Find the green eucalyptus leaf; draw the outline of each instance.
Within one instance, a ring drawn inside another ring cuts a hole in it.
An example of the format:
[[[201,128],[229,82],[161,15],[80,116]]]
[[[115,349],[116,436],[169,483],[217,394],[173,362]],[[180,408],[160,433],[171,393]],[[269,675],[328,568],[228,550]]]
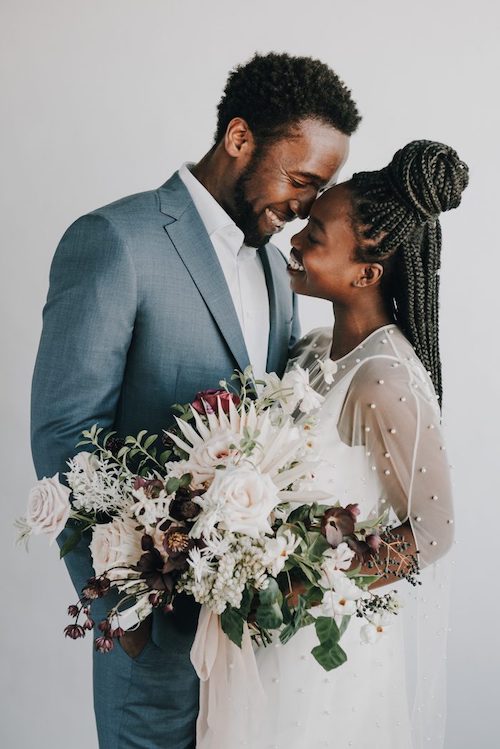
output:
[[[351,580],[356,583],[357,586],[364,590],[366,590],[375,582],[380,579],[380,575],[355,575],[350,577]]]
[[[173,494],[173,493],[177,492],[180,487],[180,480],[176,478],[173,477],[169,479],[168,480],[166,484],[166,489],[167,495]]]
[[[346,654],[340,646],[341,645],[336,644],[332,646],[325,644],[320,644],[311,651],[313,656],[322,667],[327,671],[337,668],[346,662],[347,658]]]
[[[241,648],[242,641],[244,620],[240,615],[233,607],[227,607],[220,617],[221,625],[222,629],[232,642],[234,642],[237,646]]]
[[[145,450],[148,450],[158,438],[158,434],[153,434],[148,437],[145,441],[144,446],[143,446]]]
[[[78,528],[68,537],[60,549],[60,558],[62,558],[76,547],[80,541],[82,537],[82,532],[80,528]]]
[[[243,619],[247,620],[250,611],[253,598],[253,590],[246,587],[243,592],[241,603],[238,612]]]
[[[325,537],[320,533],[310,533],[310,545],[308,549],[308,557],[313,560],[319,561],[323,555],[330,547]]]
[[[323,616],[316,618],[315,625],[316,633],[321,643],[334,644],[338,642],[340,638],[340,632],[335,620],[331,617],[326,617]]]
[[[340,636],[342,636],[346,630],[348,625],[349,625],[351,618],[350,616],[343,616],[341,622],[339,629]]]
[[[182,488],[188,488],[192,480],[192,475],[189,473],[185,473],[187,474],[183,474],[179,480],[179,487]]]

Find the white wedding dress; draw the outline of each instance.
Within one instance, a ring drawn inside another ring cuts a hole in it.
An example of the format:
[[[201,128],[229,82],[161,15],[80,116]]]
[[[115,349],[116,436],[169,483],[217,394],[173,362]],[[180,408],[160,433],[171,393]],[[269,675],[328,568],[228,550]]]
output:
[[[217,708],[224,711],[224,730],[202,745],[217,749],[386,749],[437,749],[443,745],[444,717],[442,690],[446,621],[446,579],[441,561],[434,563],[451,545],[453,524],[448,463],[442,440],[439,408],[432,383],[406,338],[394,324],[377,329],[359,347],[338,361],[333,384],[326,383],[321,364],[328,359],[332,341],[330,329],[317,329],[298,342],[288,368],[297,364],[309,371],[311,386],[325,398],[317,413],[318,431],[315,446],[323,462],[316,474],[319,486],[329,492],[333,503],[358,503],[362,518],[390,507],[396,524],[409,518],[417,544],[422,572],[422,588],[414,589],[404,580],[392,586],[407,603],[377,642],[365,645],[360,639],[361,620],[353,618],[340,642],[347,654],[347,663],[326,673],[309,653],[317,643],[313,624],[304,628],[284,646],[279,643],[256,649],[256,661],[264,695],[258,695],[253,674],[243,685],[227,670],[224,676],[232,687],[227,704]]]

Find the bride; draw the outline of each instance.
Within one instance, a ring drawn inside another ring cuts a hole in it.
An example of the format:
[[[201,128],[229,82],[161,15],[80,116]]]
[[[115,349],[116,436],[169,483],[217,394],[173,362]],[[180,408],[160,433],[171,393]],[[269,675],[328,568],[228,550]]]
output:
[[[223,749],[317,749],[329,747],[333,749],[404,749],[442,746],[444,725],[438,678],[444,670],[443,634],[445,587],[436,562],[451,547],[453,520],[448,463],[439,424],[442,387],[438,337],[438,300],[441,239],[439,213],[458,206],[468,179],[468,168],[451,148],[433,141],[414,141],[396,153],[390,165],[380,171],[357,173],[351,180],[327,190],[313,205],[307,226],[293,238],[288,272],[294,292],[332,301],[335,315],[333,332],[326,328],[312,331],[295,346],[288,368],[297,364],[309,370],[310,384],[325,398],[317,414],[319,433],[316,447],[323,462],[316,481],[331,494],[332,503],[358,503],[363,518],[390,508],[395,533],[405,538],[410,553],[418,553],[422,582],[418,603],[409,601],[402,613],[376,619],[371,630],[361,632],[361,621],[354,618],[340,641],[349,659],[340,668],[326,673],[309,654],[316,643],[314,627],[307,626],[286,644],[259,648],[255,656],[265,697],[256,714],[239,700],[234,690],[224,710],[224,729],[207,732],[197,745]],[[402,595],[412,587],[391,575],[372,586],[391,585]]]

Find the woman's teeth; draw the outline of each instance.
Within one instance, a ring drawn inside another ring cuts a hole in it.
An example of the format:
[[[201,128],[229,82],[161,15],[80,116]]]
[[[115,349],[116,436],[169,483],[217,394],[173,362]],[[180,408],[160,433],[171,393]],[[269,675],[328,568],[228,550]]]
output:
[[[291,254],[288,262],[291,269],[297,271],[305,271],[304,267],[297,261],[295,259]]]
[[[285,224],[285,221],[279,218],[270,208],[266,208],[265,211],[266,215],[269,219],[273,225],[275,229],[279,230],[282,229]]]

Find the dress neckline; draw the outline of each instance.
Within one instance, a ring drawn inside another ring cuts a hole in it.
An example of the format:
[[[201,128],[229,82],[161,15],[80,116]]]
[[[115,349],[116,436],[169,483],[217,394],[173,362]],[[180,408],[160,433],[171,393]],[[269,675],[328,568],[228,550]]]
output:
[[[374,336],[382,331],[397,327],[396,323],[392,323],[381,326],[373,331],[362,340],[359,344],[344,355],[337,359],[331,359],[330,355],[331,345],[333,341],[333,338],[330,339],[330,344],[326,349],[324,353],[322,358],[326,358],[337,364],[341,362],[350,356],[355,352],[364,347],[367,342]]]

